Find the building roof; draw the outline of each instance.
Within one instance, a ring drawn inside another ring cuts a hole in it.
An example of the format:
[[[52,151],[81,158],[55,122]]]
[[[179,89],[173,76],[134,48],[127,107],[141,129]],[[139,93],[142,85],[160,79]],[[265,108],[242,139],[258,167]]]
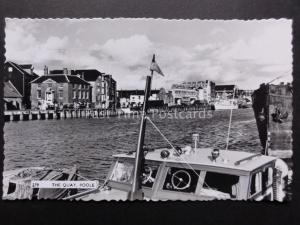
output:
[[[143,90],[118,90],[118,94],[120,95],[117,95],[121,98],[130,98],[131,95],[144,95],[145,93],[145,91]],[[159,90],[158,90],[154,89],[156,90],[151,90],[151,95],[153,94],[157,94],[161,91]]]
[[[67,71],[71,74],[69,75],[82,75],[82,79],[83,79],[90,82],[92,81],[96,81],[98,77],[105,74],[95,69],[84,69],[82,70],[69,70]],[[64,74],[64,71],[62,70],[50,70],[50,74]]]
[[[14,67],[18,70],[25,75],[32,76],[34,78],[39,76],[39,75],[33,72],[32,74],[27,72],[25,69],[29,69],[32,68],[32,64],[26,64],[20,65],[15,63],[11,61],[7,61],[7,63],[8,63]]]
[[[20,67],[24,69],[33,69],[33,65],[31,64],[19,64]]]
[[[82,84],[89,85],[89,83],[79,77],[72,75],[56,74],[54,75],[48,75],[39,77],[31,82],[32,83],[43,83],[45,80],[50,79],[51,79],[58,83],[67,83],[78,84]]]
[[[174,150],[165,148],[161,148],[154,151],[148,152],[145,157],[146,160],[156,161],[160,163],[165,162],[163,163],[185,164],[189,164],[192,168],[203,167],[207,168],[208,170],[213,167],[223,171],[227,169],[233,170],[241,172],[250,172],[258,168],[271,162],[276,160],[276,158],[271,156],[267,156],[253,153],[240,151],[220,150],[220,154],[216,162],[212,161],[211,156],[212,149],[206,148],[196,149],[194,153],[187,154],[183,154],[179,156],[174,156]],[[135,153],[129,154],[123,154],[114,155],[114,157],[119,158],[135,158]],[[169,158],[161,158],[161,151],[166,150],[170,152]]]
[[[215,91],[225,91],[223,90],[228,91],[233,91],[236,86],[237,85],[215,85]]]
[[[5,82],[4,83],[4,98],[22,98],[22,96],[12,83],[9,81]]]

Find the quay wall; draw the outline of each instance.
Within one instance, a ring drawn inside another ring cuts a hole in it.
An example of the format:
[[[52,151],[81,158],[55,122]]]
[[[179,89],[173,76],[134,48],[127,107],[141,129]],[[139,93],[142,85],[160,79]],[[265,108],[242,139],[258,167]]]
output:
[[[4,118],[5,122],[14,121],[20,121],[39,120],[60,119],[66,119],[73,118],[71,119],[80,118],[97,118],[110,117],[124,115],[124,112],[120,110],[97,110],[87,109],[81,110],[70,109],[68,110],[61,110],[57,111],[53,110],[28,110],[24,111],[20,110],[16,111],[5,111],[4,114]]]
[[[64,119],[87,118],[96,118],[113,117],[126,115],[131,114],[138,115],[142,112],[138,110],[133,110],[128,113],[124,110],[120,109],[113,110],[93,109],[67,109],[63,110],[28,110],[6,111],[4,113],[4,118],[5,122],[14,121],[22,121],[37,120]],[[184,112],[195,111],[210,110],[206,108],[193,108],[181,107],[179,108],[171,108],[149,109],[147,112],[151,114],[156,113],[167,113]]]

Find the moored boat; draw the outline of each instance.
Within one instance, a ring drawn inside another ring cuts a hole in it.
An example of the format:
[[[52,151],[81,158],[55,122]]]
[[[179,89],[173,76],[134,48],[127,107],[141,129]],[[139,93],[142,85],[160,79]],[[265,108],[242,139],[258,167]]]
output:
[[[22,199],[60,199],[66,197],[66,196],[75,194],[74,190],[64,189],[46,189],[32,188],[31,183],[32,181],[63,180],[69,181],[77,179],[77,172],[78,170],[76,166],[69,169],[57,169],[42,167],[32,167],[10,170],[3,172],[3,194],[2,198],[7,200]]]
[[[246,200],[283,200],[285,196],[284,191],[284,177],[282,177],[282,163],[275,157],[246,152],[193,147],[187,146],[184,148],[168,149],[164,148],[146,152],[141,178],[141,189],[144,200],[213,200],[217,199]],[[135,158],[136,153],[114,155],[115,161],[112,165],[104,185],[97,189],[77,194],[65,199],[96,200],[125,200],[130,199],[130,193],[133,182]]]
[[[213,105],[214,105],[214,109],[217,110],[225,110],[238,109],[238,103],[236,99],[218,99],[220,100],[216,100]]]

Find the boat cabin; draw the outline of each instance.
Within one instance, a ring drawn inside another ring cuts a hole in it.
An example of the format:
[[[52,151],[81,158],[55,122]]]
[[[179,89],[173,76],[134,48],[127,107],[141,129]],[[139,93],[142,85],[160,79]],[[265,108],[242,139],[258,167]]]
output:
[[[273,200],[273,192],[274,186],[273,178],[275,174],[275,164],[276,158],[268,156],[246,152],[201,148],[193,149],[189,146],[183,149],[175,150],[163,148],[146,153],[142,174],[142,189],[145,199],[158,200],[207,200],[220,199],[245,200],[247,199],[260,200],[264,199]],[[116,200],[126,200],[132,186],[135,155],[135,153],[113,155],[117,159],[112,165],[106,181],[106,187],[109,187],[102,193],[94,193],[90,198],[97,200],[105,199],[109,196]]]

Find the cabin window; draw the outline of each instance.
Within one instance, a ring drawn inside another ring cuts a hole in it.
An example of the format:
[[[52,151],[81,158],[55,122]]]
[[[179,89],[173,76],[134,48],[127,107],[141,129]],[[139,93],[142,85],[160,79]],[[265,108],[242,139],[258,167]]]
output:
[[[132,183],[132,177],[134,165],[132,163],[124,162],[117,162],[113,171],[111,178],[112,181],[115,181],[125,183]]]
[[[270,166],[269,168],[265,168],[265,169],[262,173],[262,188],[264,192],[271,184],[272,186],[273,180],[273,170]]]
[[[203,188],[212,190],[224,193],[229,194],[231,198],[235,198],[237,194],[237,185],[239,181],[239,176],[234,175],[217,173],[213,172],[206,172],[205,179],[204,178]]]
[[[262,173],[260,172],[253,174],[251,178],[250,194],[251,196],[256,194],[260,192],[262,190],[261,185],[261,181]]]
[[[163,187],[163,190],[174,191],[179,192],[194,193],[196,189],[200,173],[200,171],[199,170],[195,170],[178,168],[169,168],[167,174]]]
[[[158,170],[158,166],[152,165],[150,165],[146,164],[143,169],[142,174],[142,186],[145,187],[152,188],[155,181]]]

